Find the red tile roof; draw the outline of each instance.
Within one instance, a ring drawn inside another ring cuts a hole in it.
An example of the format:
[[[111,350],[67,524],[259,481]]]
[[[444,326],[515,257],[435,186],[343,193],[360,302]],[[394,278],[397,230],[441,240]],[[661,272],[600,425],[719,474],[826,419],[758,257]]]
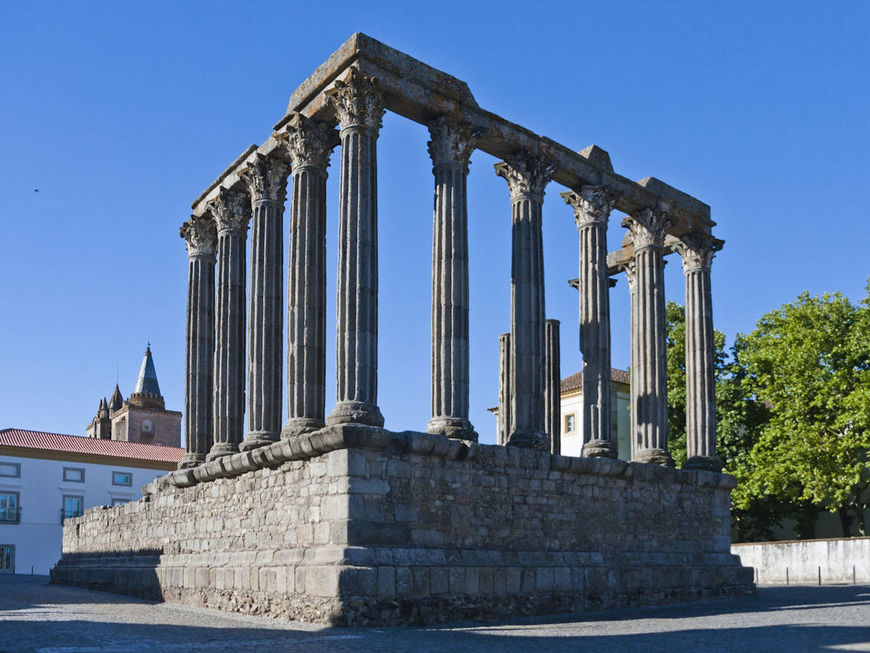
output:
[[[11,428],[0,430],[0,446],[15,447],[120,458],[168,463],[178,463],[186,451],[180,448],[133,442],[100,439]]]
[[[582,389],[583,372],[581,371],[561,380],[560,389],[561,393]],[[611,381],[627,384],[630,384],[629,372],[615,368],[611,368]]]

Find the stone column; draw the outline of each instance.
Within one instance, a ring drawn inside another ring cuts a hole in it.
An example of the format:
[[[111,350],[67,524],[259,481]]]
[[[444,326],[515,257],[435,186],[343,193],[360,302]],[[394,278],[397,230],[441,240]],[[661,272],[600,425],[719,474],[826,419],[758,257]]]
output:
[[[339,119],[341,145],[341,167],[338,241],[336,383],[337,404],[327,419],[328,424],[354,423],[383,426],[384,420],[377,403],[377,330],[378,322],[377,203],[377,170],[376,143],[384,111],[382,97],[375,80],[364,76],[356,69],[351,69],[351,77],[345,82],[337,80],[329,99]]]
[[[667,447],[667,378],[663,244],[668,221],[666,212],[654,209],[644,209],[626,218],[622,224],[630,230],[634,253],[634,297],[632,309],[632,334],[633,355],[631,375],[632,412],[636,414],[636,447],[632,457],[635,461],[670,466],[674,464]]]
[[[292,164],[292,190],[289,235],[287,333],[287,420],[282,430],[282,437],[286,438],[324,427],[326,366],[326,181],[330,153],[339,141],[337,133],[327,125],[298,116],[285,134],[284,143]]]
[[[432,272],[432,375],[431,416],[427,431],[454,438],[477,441],[478,437],[469,420],[469,289],[466,181],[470,156],[473,152],[476,135],[470,126],[441,117],[430,125],[429,153],[432,160],[435,179],[435,199],[433,229]]]
[[[682,265],[686,280],[685,333],[686,377],[686,427],[687,459],[682,468],[721,471],[722,465],[716,454],[715,370],[713,360],[715,351],[710,276],[711,263],[715,252],[721,249],[722,241],[705,235],[683,238],[676,246],[682,257]]]
[[[546,319],[545,324],[545,422],[546,431],[549,442],[549,451],[554,454],[559,454],[561,450],[561,389],[559,328],[560,322],[554,319]]]
[[[251,208],[249,199],[246,194],[228,191],[222,188],[218,197],[208,205],[217,226],[217,283],[216,338],[214,368],[214,436],[208,460],[238,452],[244,433],[245,365],[245,333],[246,237]]]
[[[612,440],[611,421],[611,371],[609,289],[606,258],[607,254],[606,241],[607,223],[617,196],[606,186],[584,186],[577,192],[571,191],[562,193],[562,197],[574,210],[575,220],[579,234],[579,313],[580,345],[583,361],[583,412],[582,429],[583,443],[582,456],[617,458],[617,448]]]
[[[252,205],[251,264],[248,322],[248,433],[239,447],[244,450],[254,449],[278,440],[281,429],[281,381],[283,346],[282,342],[283,228],[283,208],[288,168],[286,161],[260,155],[239,174],[248,184]]]
[[[214,334],[214,272],[216,235],[214,224],[210,219],[193,216],[180,228],[180,234],[186,241],[188,252],[188,292],[186,328],[185,430],[186,452],[179,464],[179,468],[193,467],[205,461],[212,440],[212,402]]]
[[[495,165],[496,174],[506,179],[510,190],[512,209],[511,339],[512,409],[512,430],[507,445],[539,449],[546,448],[544,404],[544,318],[545,313],[542,223],[541,216],[544,190],[554,171],[553,165],[543,158],[535,157],[527,153],[522,153]]]
[[[511,426],[511,369],[510,365],[511,359],[511,335],[507,333],[499,334],[499,368],[498,413],[497,417],[498,423],[497,444],[506,445],[512,431]]]

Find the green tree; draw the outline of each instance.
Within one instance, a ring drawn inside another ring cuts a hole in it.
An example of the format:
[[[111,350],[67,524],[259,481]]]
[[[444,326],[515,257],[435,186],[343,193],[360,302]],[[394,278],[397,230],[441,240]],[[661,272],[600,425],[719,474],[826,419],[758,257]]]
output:
[[[870,467],[867,460],[870,449],[870,285],[867,298],[857,307],[839,293],[814,297],[804,292],[797,300],[763,316],[752,333],[738,337],[735,347],[745,371],[740,382],[745,396],[765,406],[770,414],[741,465],[727,467],[741,481],[733,496],[735,508],[746,509],[754,502],[771,498],[792,506],[797,517],[821,506],[833,512],[849,512],[855,515],[861,535],[868,533],[864,516],[870,502]]]

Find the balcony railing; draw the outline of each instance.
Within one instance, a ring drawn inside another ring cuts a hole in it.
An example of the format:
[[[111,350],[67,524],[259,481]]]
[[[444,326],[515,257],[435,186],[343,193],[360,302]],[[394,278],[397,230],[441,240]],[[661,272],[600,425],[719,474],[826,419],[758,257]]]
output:
[[[21,511],[21,507],[17,508],[8,508],[0,511],[0,523],[4,523],[8,524],[13,523],[15,524],[20,523]]]

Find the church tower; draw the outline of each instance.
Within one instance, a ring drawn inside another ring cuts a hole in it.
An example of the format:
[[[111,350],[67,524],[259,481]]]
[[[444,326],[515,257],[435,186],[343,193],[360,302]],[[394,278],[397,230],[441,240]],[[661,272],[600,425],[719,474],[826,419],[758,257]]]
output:
[[[181,439],[181,411],[166,410],[165,401],[160,390],[150,345],[146,349],[134,391],[125,402],[117,384],[109,402],[102,398],[97,414],[87,429],[87,435],[91,437],[179,447]]]

